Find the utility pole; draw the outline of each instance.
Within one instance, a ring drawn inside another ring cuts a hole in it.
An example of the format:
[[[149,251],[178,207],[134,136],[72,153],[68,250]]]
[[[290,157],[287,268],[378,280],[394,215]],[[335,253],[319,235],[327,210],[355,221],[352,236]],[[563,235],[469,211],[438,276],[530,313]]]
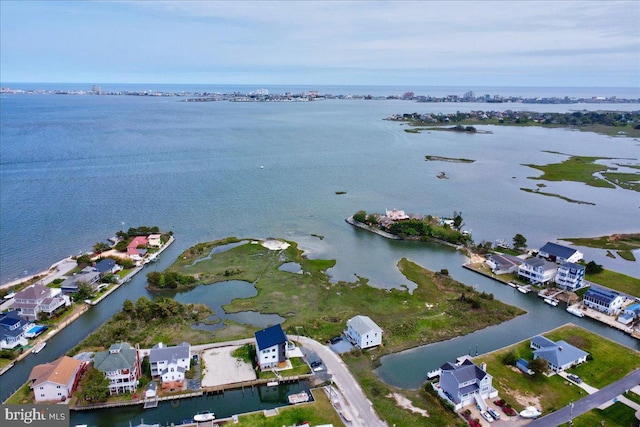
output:
[[[572,426],[573,424],[572,417],[572,413],[574,405],[574,404],[572,401],[569,405],[570,409],[570,416],[569,425]]]

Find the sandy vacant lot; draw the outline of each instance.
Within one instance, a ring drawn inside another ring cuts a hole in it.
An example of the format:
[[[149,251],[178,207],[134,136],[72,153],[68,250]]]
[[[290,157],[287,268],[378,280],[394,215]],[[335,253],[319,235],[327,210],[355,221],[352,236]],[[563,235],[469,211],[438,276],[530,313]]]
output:
[[[253,380],[257,378],[251,364],[239,360],[232,356],[232,352],[238,348],[238,346],[228,346],[230,347],[214,348],[203,351],[202,358],[205,364],[204,376],[202,380],[202,387],[216,386],[244,381]]]

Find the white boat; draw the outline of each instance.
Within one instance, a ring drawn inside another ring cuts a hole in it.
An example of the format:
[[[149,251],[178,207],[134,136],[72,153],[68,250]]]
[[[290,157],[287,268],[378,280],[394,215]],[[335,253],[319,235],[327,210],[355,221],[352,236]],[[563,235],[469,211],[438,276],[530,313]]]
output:
[[[207,421],[211,421],[215,419],[215,415],[213,412],[209,411],[204,411],[197,413],[193,418],[194,421],[199,422]]]
[[[42,341],[32,348],[32,354],[36,354],[40,352],[46,345],[46,341]]]
[[[267,386],[270,387],[279,385],[279,382],[277,381],[269,381],[271,382],[267,382]]]
[[[511,282],[506,283],[509,284],[507,285],[513,288],[516,288],[517,286],[517,285]]]
[[[569,307],[565,310],[568,312],[578,317],[584,317],[584,312],[577,308],[573,307]]]
[[[557,306],[558,304],[558,300],[547,298],[545,298],[544,301],[546,303],[553,306]]]
[[[290,404],[296,404],[301,403],[308,402],[310,397],[306,391],[304,391],[299,393],[288,395],[288,400]]]
[[[530,292],[530,289],[524,287],[518,286],[517,288],[521,293],[526,294]]]
[[[526,409],[520,412],[520,416],[524,418],[536,418],[541,415],[541,411],[540,411],[536,408],[531,406],[524,408]]]

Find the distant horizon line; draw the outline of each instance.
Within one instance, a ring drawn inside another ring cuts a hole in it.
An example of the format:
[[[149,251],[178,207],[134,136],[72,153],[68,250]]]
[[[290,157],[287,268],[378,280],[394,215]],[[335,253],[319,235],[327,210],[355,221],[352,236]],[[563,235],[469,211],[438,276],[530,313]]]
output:
[[[490,85],[466,84],[447,84],[443,85],[433,84],[415,84],[411,85],[403,84],[331,84],[324,83],[322,84],[304,83],[205,83],[161,82],[89,82],[77,81],[79,82],[27,81],[0,81],[0,86],[4,87],[9,84],[39,84],[54,85],[58,84],[62,85],[66,84],[83,85],[168,85],[203,86],[254,86],[258,87],[277,86],[299,86],[322,87],[326,86],[339,87],[406,87],[409,89],[412,87],[437,87],[442,88],[451,87],[460,88],[464,87],[501,88],[581,88],[585,89],[592,88],[607,88],[630,89],[636,89],[640,91],[640,87],[636,86],[585,86],[563,85]]]

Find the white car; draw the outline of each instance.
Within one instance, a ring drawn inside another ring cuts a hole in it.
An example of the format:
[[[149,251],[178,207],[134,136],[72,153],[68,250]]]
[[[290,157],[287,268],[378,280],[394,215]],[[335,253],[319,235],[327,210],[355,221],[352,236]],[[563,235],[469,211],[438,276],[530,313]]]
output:
[[[494,419],[487,411],[481,411],[481,415],[484,419],[490,423],[491,423],[495,420]]]
[[[499,420],[500,418],[500,416],[498,412],[497,412],[493,409],[489,408],[487,411],[495,420]]]

